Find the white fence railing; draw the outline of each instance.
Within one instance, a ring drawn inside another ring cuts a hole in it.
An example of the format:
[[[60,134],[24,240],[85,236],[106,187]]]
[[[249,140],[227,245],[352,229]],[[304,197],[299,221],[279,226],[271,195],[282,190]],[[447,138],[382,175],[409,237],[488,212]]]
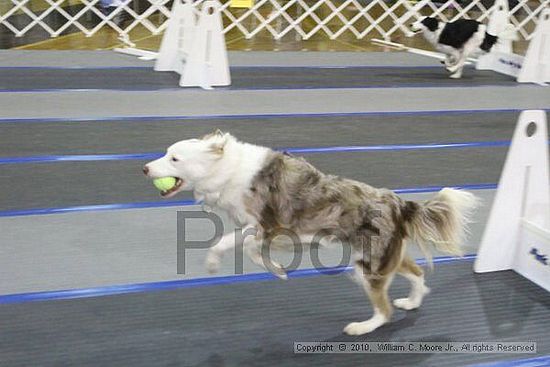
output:
[[[407,33],[409,24],[421,16],[434,15],[446,21],[462,18],[486,20],[493,5],[493,0],[443,0],[439,1],[425,0],[270,0],[257,0],[251,9],[231,8],[229,0],[222,0],[222,9],[224,20],[224,32],[241,33],[245,38],[250,39],[260,34],[279,40],[290,34],[305,40],[324,35],[331,39],[337,39],[345,34],[349,38],[350,34],[359,39],[380,37],[389,41],[393,35]],[[119,0],[119,5],[108,12],[102,11],[99,0],[86,0],[72,1],[70,8],[67,0],[41,0],[47,5],[40,10],[33,10],[32,0],[9,0],[0,10],[0,24],[20,38],[39,27],[53,38],[69,31],[79,31],[91,37],[103,28],[111,28],[126,39],[137,27],[152,35],[161,34],[166,27],[172,0]],[[528,40],[534,31],[539,13],[546,7],[550,6],[550,0],[511,0],[511,21],[521,37]],[[202,0],[197,0],[194,5],[199,6]],[[120,21],[122,15],[125,19],[124,23]]]

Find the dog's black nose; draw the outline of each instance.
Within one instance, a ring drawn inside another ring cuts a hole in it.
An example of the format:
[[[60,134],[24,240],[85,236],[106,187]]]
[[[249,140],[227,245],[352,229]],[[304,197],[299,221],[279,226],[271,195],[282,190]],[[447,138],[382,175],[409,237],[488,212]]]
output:
[[[144,174],[147,175],[148,175],[149,169],[147,166],[144,166],[143,169],[142,168]]]

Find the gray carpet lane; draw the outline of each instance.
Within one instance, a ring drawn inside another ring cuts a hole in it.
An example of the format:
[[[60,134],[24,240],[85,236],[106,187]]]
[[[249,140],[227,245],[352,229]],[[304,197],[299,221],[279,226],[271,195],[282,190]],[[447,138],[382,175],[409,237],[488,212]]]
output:
[[[471,68],[466,70],[462,79],[450,79],[443,67],[362,67],[340,68],[258,67],[232,68],[232,85],[228,88],[235,90],[258,89],[289,89],[407,87],[414,86],[431,87],[514,86],[518,83],[510,77],[489,71],[478,71]],[[1,68],[0,73],[0,91],[76,90],[74,89],[144,91],[149,90],[178,89],[179,74],[170,72],[156,72],[149,68],[83,69],[49,69],[31,68],[27,69],[9,68]]]
[[[193,116],[307,113],[432,111],[502,109],[532,109],[549,108],[550,88],[543,88],[530,84],[518,84],[511,88],[498,86],[478,88],[440,88],[436,87],[422,88],[371,88],[271,90],[250,90],[228,91],[222,88],[206,92],[198,88],[156,91],[128,92],[109,90],[85,91],[69,90],[47,93],[24,92],[16,93],[0,93],[0,108],[2,112],[2,123],[6,119],[37,118],[102,118],[116,116]]]
[[[369,65],[416,66],[438,65],[438,61],[428,57],[405,52],[338,52],[266,51],[228,51],[229,65],[234,66],[361,66]],[[109,50],[72,50],[68,51],[52,50],[10,50],[0,50],[0,67],[55,67],[78,68],[109,67],[146,66],[153,67],[155,61],[145,61],[132,56],[126,55]]]
[[[405,312],[400,310],[394,314],[392,322],[365,336],[351,338],[340,331],[348,322],[363,320],[370,316],[372,309],[359,287],[343,275],[235,284],[83,299],[6,305],[0,305],[0,350],[3,366],[56,366],[63,365],[96,366],[101,365],[136,366],[362,366],[462,366],[482,362],[534,357],[529,354],[293,354],[293,343],[300,341],[369,341],[374,342],[397,341],[446,341],[499,342],[536,341],[538,355],[550,354],[550,342],[547,337],[550,320],[547,315],[550,310],[550,294],[512,271],[474,275],[471,270],[472,262],[437,265],[434,272],[427,275],[427,282],[432,290],[419,310]],[[404,279],[397,278],[390,290],[391,298],[404,297],[409,291]]]
[[[231,118],[164,120],[74,121],[62,122],[16,122],[0,124],[0,157],[13,157],[39,155],[85,154],[122,154],[152,152],[161,152],[177,140],[199,137],[216,129],[229,132],[243,141],[271,147],[310,147],[368,145],[409,144],[510,140],[520,112],[454,112],[444,113],[395,114],[303,117],[296,116],[260,118]],[[32,130],[32,139],[28,136]]]
[[[185,253],[185,274],[177,274],[177,212],[202,211],[199,205],[105,211],[95,211],[50,215],[9,217],[0,217],[0,280],[0,295],[46,291],[165,281],[188,278],[198,278],[240,274],[236,261],[243,264],[243,273],[255,273],[265,270],[253,263],[240,251],[229,251],[224,257],[218,273],[212,274],[205,268],[206,248],[188,249]],[[462,245],[465,254],[473,254],[477,251],[493,199],[494,190],[476,190],[475,194],[483,204],[474,214],[469,235]],[[213,245],[214,225],[206,220],[190,220],[185,228],[185,239],[197,241],[205,241],[205,245]],[[343,251],[341,245],[320,248],[319,257],[325,266],[334,266],[341,264]],[[292,254],[284,251],[273,251],[272,257],[285,266],[292,263]],[[223,221],[223,233],[232,233],[236,226],[222,211],[215,211]],[[309,269],[314,267],[311,258],[311,251],[304,251],[299,267]],[[433,193],[399,195],[407,200],[423,201],[432,197]],[[425,257],[416,245],[407,247],[407,252],[414,258]],[[434,256],[446,256],[434,250]]]
[[[0,209],[5,210],[95,204],[156,201],[160,199],[154,187],[142,174],[141,167],[145,162],[137,160],[129,161],[77,162],[4,165],[0,171],[0,186],[8,194],[0,196]],[[314,154],[304,155],[310,162],[326,173],[335,174],[359,180],[375,186],[392,188],[443,185],[455,185],[477,183],[494,183],[498,180],[505,157],[508,148],[476,148],[472,149],[438,150],[425,151],[389,152]],[[189,193],[183,193],[178,199],[190,199]]]

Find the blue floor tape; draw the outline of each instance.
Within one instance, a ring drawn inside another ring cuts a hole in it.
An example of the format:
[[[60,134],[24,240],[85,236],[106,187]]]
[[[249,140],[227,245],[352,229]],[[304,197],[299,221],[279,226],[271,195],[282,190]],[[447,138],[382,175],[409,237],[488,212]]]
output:
[[[163,207],[190,206],[200,204],[193,200],[181,200],[177,201],[136,202],[132,203],[119,203],[75,206],[65,207],[42,208],[38,208],[11,210],[0,211],[0,217],[10,217],[57,214],[63,214],[81,212],[117,210],[132,209],[139,209]],[[497,184],[491,183],[483,183],[479,184],[472,184],[441,186],[431,186],[393,189],[396,194],[410,194],[435,192],[447,187],[469,190],[492,190],[497,188]]]
[[[278,148],[277,150],[284,151],[294,154],[307,154],[355,152],[394,151],[425,150],[450,149],[485,148],[502,147],[508,147],[511,141],[483,141],[481,142],[460,142],[413,144],[394,144],[382,145],[360,146],[340,146],[318,147],[290,148]],[[50,163],[61,162],[90,161],[110,161],[133,160],[150,160],[157,159],[165,154],[157,151],[148,153],[116,154],[65,155],[49,155],[33,156],[11,157],[0,157],[0,164]]]
[[[0,296],[0,304],[7,304],[70,299],[116,295],[132,293],[139,293],[166,290],[219,285],[272,280],[279,279],[270,273],[255,273],[204,278],[197,278],[158,282],[132,284],[118,285],[99,287],[52,291],[23,293]],[[323,275],[332,275],[350,271],[352,267],[332,267],[334,268],[312,269],[301,269],[289,272],[289,278],[298,278]],[[466,255],[461,258],[444,256],[433,258],[433,264],[441,264],[462,261],[471,261],[475,259],[475,255]],[[421,265],[426,264],[426,259],[420,259],[416,262]]]
[[[474,365],[468,367],[550,367],[550,355],[543,355],[545,356],[540,356],[529,358],[513,360],[501,361],[492,362]]]

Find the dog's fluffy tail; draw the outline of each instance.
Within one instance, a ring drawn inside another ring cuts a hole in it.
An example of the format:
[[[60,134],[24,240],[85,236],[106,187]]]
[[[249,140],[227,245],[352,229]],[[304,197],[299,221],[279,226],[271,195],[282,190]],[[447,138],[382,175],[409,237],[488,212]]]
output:
[[[432,258],[431,249],[432,245],[437,250],[450,255],[457,256],[463,255],[460,245],[468,232],[467,226],[471,221],[471,216],[474,210],[478,205],[478,199],[472,194],[468,192],[454,189],[445,188],[440,191],[430,200],[418,204],[417,209],[406,225],[409,238],[419,246],[430,265]]]

